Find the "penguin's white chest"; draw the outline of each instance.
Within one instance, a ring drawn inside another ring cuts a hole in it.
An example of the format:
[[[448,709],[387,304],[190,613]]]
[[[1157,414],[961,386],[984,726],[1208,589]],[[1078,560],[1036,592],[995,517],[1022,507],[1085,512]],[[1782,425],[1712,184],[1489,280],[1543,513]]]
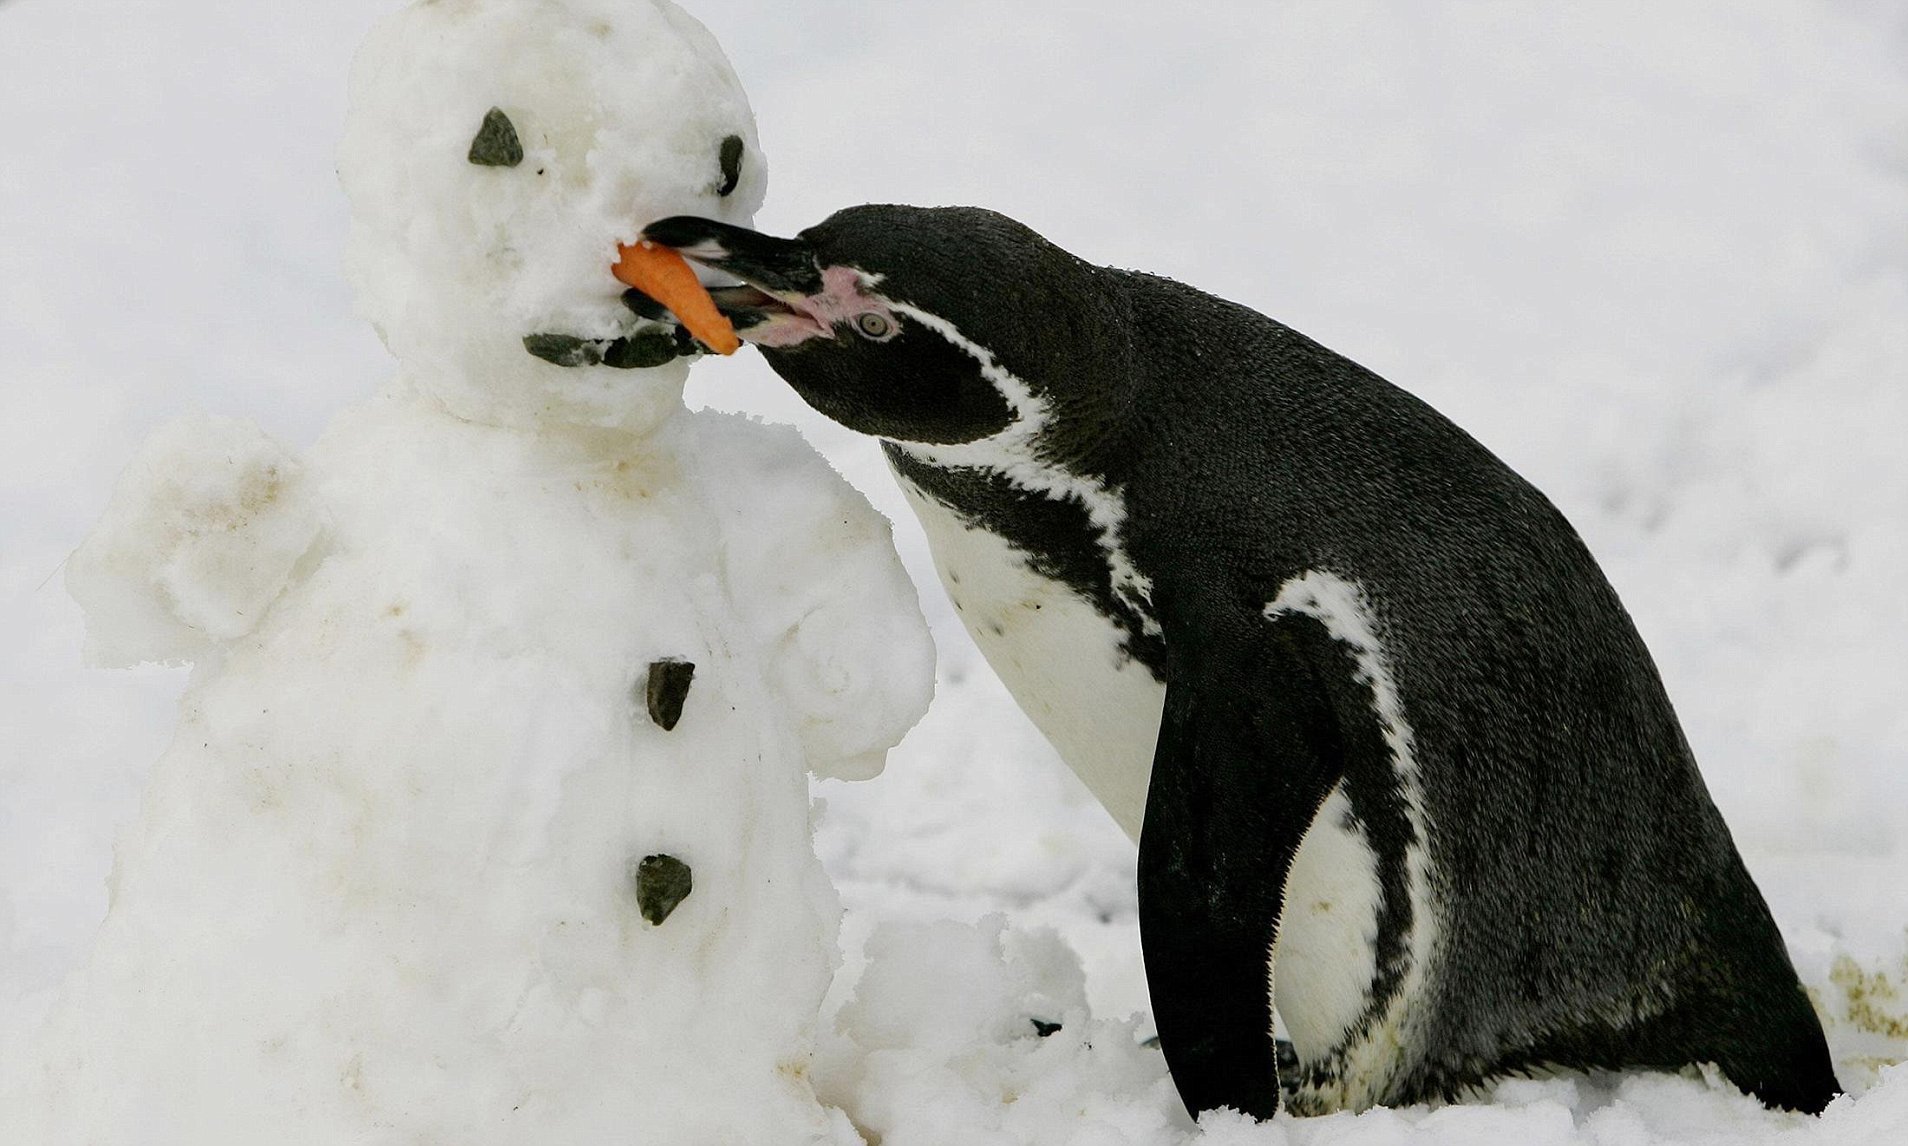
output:
[[[1131,837],[1138,838],[1165,696],[1165,685],[1123,650],[1124,631],[1113,621],[1064,584],[1034,572],[1025,554],[994,533],[974,527],[902,478],[901,485],[924,528],[939,575],[972,638],[1015,699],[1074,772]]]
[[[897,474],[929,542],[938,573],[971,636],[1021,707],[1080,779],[1134,840],[1140,833],[1166,689],[1143,664],[1123,652],[1124,630],[1067,585],[1036,573],[1025,554],[997,534],[977,528]],[[1374,977],[1379,890],[1373,853],[1341,790],[1334,789],[1301,842],[1284,890],[1286,906],[1278,936],[1268,937],[1268,966],[1284,964],[1276,986],[1276,1009],[1303,1062],[1323,1062],[1343,1040],[1364,1009]]]

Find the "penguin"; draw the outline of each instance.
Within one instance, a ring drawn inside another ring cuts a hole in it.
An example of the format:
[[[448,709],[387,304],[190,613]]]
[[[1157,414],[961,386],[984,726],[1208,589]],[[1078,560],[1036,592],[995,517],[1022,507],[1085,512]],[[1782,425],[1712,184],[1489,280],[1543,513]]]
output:
[[[1024,709],[1118,822],[1135,837],[1142,951],[1160,1049],[1187,1109],[1317,1113],[1450,1100],[1508,1073],[1710,1065],[1766,1105],[1818,1113],[1839,1090],[1822,1030],[1768,910],[1707,791],[1649,653],[1602,571],[1558,509],[1482,445],[1414,396],[1273,319],[1163,277],[1088,264],[1007,217],[983,209],[852,206],[788,240],[693,216],[661,219],[643,233],[733,284],[711,291],[719,307],[808,405],[878,440],[927,535],[941,579],[978,645]],[[1283,1080],[1274,1014],[1292,1043]]]

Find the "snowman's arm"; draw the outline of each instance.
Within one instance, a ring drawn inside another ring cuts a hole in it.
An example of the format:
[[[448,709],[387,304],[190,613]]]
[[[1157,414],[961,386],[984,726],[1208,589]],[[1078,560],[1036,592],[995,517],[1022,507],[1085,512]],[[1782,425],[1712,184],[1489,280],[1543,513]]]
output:
[[[790,591],[786,600],[807,605],[791,620],[770,664],[773,678],[797,715],[810,768],[818,775],[850,779],[865,779],[880,773],[887,753],[924,714],[934,692],[934,651],[913,587],[893,550],[889,523],[857,496],[857,502],[813,523],[800,537],[791,537],[784,552],[793,559],[781,578]]]
[[[811,770],[817,775],[856,779],[878,774],[888,752],[924,714],[934,688],[934,650],[914,589],[894,550],[889,522],[788,428],[751,425],[748,464],[729,469],[734,495],[725,560],[731,591],[765,640],[769,677],[797,722]]]
[[[322,513],[302,467],[289,449],[246,420],[199,415],[175,420],[154,432],[119,477],[105,514],[68,563],[66,585],[87,616],[87,659],[105,668],[149,662],[185,663],[250,632],[282,593],[322,532]]]

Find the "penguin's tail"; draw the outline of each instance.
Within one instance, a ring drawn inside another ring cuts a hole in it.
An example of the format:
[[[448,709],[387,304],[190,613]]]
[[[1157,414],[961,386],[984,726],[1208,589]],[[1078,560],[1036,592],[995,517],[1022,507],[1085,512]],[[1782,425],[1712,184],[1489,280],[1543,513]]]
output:
[[[1718,1058],[1717,1065],[1732,1082],[1767,1105],[1817,1115],[1843,1090],[1837,1080],[1822,1029],[1799,985],[1793,989],[1798,998],[1800,1014],[1792,1007],[1782,1009],[1790,1013],[1770,1016],[1772,1022],[1750,1048]]]

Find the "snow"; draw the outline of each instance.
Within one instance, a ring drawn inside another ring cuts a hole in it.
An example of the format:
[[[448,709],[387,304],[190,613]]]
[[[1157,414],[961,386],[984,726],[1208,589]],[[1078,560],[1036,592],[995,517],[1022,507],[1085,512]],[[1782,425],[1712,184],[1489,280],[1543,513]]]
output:
[[[123,472],[106,516],[68,562],[67,589],[88,615],[87,659],[96,666],[124,668],[147,662],[186,663],[212,651],[216,643],[242,637],[256,626],[319,535],[322,515],[295,455],[254,426],[236,419],[197,415],[159,427]]]
[[[1610,3],[1577,10],[1465,5],[951,6],[908,0],[785,7],[706,0],[696,4],[752,95],[776,176],[757,225],[787,234],[850,202],[978,203],[1007,211],[1085,258],[1168,273],[1270,313],[1426,397],[1537,482],[1584,532],[1652,646],[1713,791],[1825,1014],[1842,1081],[1857,1093],[1816,1121],[1771,1113],[1705,1080],[1640,1076],[1507,1081],[1474,1105],[1250,1125],[1215,1114],[1194,1135],[1148,1057],[1127,842],[1015,712],[940,598],[917,528],[871,444],[810,416],[751,355],[696,367],[690,401],[792,422],[891,518],[942,648],[937,705],[872,783],[822,783],[821,857],[845,904],[846,966],[827,994],[814,1082],[824,1099],[898,1142],[1523,1143],[1900,1142],[1908,1125],[1908,1046],[1908,780],[1908,469],[1899,450],[1908,404],[1908,18],[1887,2]],[[15,0],[0,4],[0,105],[14,109],[0,188],[0,616],[7,632],[0,728],[0,1026],[18,1031],[93,944],[115,837],[177,724],[178,673],[83,669],[83,624],[58,574],[107,505],[115,477],[153,427],[195,408],[247,418],[300,447],[390,370],[339,269],[347,231],[334,173],[349,58],[382,0],[285,7]],[[1078,954],[1086,1012],[1054,1018],[1070,974],[1039,928]],[[966,997],[982,1017],[948,1035],[948,998]],[[865,942],[885,974],[857,993]],[[1021,1015],[1064,1024],[1045,1040],[1016,1025]]]
[[[381,24],[352,63],[353,115],[347,120],[338,158],[339,176],[354,207],[346,264],[361,306],[415,384],[460,418],[532,427],[552,421],[639,430],[675,409],[686,362],[655,368],[637,384],[620,370],[525,369],[523,336],[537,332],[603,340],[630,332],[631,316],[601,272],[616,242],[633,242],[644,223],[690,206],[729,222],[746,222],[763,201],[767,176],[746,98],[712,38],[674,7],[603,0],[550,3],[444,0],[407,8]],[[523,160],[512,168],[466,162],[474,136],[491,108],[505,112],[521,141]],[[731,134],[743,140],[741,179],[731,195],[718,196],[720,143]]]
[[[713,42],[674,8],[598,0],[438,2],[383,21],[354,70],[342,178],[354,211],[350,265],[365,307],[399,361],[389,385],[339,414],[303,458],[244,420],[195,416],[163,426],[127,468],[101,521],[68,566],[96,659],[194,661],[176,733],[114,845],[107,913],[77,968],[52,994],[44,1029],[11,1031],[0,1092],[0,1141],[53,1143],[665,1141],[854,1142],[846,1117],[816,1100],[810,1070],[820,1005],[838,961],[840,902],[813,849],[808,774],[871,776],[928,704],[934,675],[930,638],[884,520],[789,429],[680,404],[686,366],[563,368],[525,353],[533,331],[611,340],[641,329],[609,271],[618,244],[660,215],[720,210],[745,222],[761,188],[723,203],[718,155],[725,137],[754,138],[746,102]],[[499,97],[523,120],[524,162],[500,168],[470,161],[471,139]],[[650,698],[658,671],[693,665],[679,714]]]

